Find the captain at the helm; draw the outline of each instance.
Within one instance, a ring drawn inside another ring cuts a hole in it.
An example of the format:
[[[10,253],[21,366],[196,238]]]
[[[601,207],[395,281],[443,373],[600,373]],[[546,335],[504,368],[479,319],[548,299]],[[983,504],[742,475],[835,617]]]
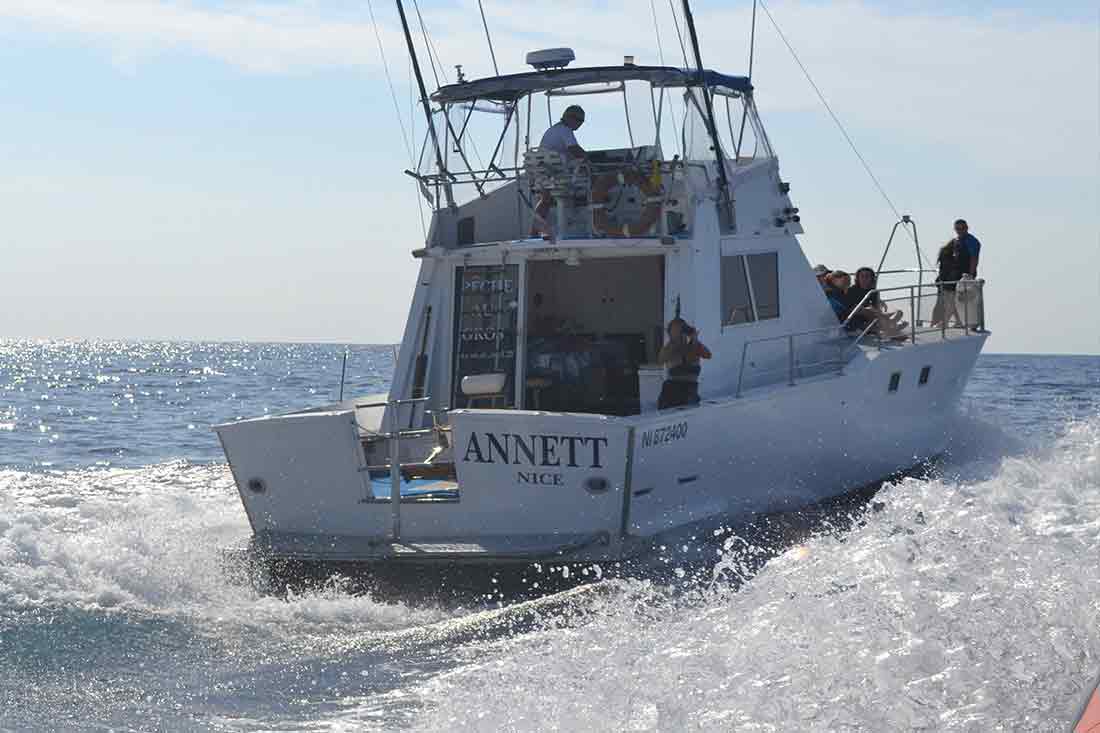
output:
[[[563,158],[586,159],[586,153],[578,144],[574,133],[585,121],[585,111],[578,105],[571,105],[564,110],[561,120],[546,130],[539,145],[540,149],[554,151],[560,154]],[[552,195],[547,189],[539,193],[539,202],[535,210],[535,217],[532,223],[532,235],[548,234],[546,220],[552,201]]]
[[[617,186],[630,185],[637,186],[647,199],[653,197],[660,187],[660,183],[651,176],[646,175],[635,166],[624,166],[611,171],[596,172],[588,153],[578,144],[574,133],[585,122],[585,111],[578,105],[571,105],[564,110],[561,120],[546,130],[539,144],[540,151],[551,151],[560,155],[564,164],[586,165],[591,182],[592,231],[597,235],[630,236],[631,232],[643,235],[653,227],[660,215],[660,206],[647,204],[642,210],[638,222],[633,225],[609,226],[607,206],[611,199],[610,191]],[[539,190],[539,201],[535,209],[531,232],[532,236],[547,235],[551,234],[547,218],[554,197],[549,190]]]

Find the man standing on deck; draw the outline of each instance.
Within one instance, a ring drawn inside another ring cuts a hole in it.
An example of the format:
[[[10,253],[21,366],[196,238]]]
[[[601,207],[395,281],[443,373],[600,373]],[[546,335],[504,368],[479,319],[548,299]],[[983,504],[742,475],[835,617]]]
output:
[[[967,274],[976,279],[981,244],[977,238],[970,234],[966,220],[959,218],[954,223],[954,229],[956,236],[953,243],[957,251],[957,259],[962,265],[960,274]]]

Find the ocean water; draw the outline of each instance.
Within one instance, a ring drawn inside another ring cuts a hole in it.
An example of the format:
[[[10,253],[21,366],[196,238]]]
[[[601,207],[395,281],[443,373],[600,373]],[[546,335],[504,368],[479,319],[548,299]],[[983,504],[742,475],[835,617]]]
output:
[[[338,395],[343,345],[0,341],[0,730],[72,731],[446,730],[1067,731],[1100,670],[1100,357],[982,356],[963,403],[952,453],[935,474],[886,485],[869,505],[847,506],[800,535],[760,546],[759,541],[731,535],[692,581],[610,580],[522,603],[412,604],[352,592],[339,581],[315,591],[271,597],[228,578],[218,549],[249,534],[211,423],[321,403]],[[393,362],[390,347],[354,346],[348,360],[348,394],[384,391]]]

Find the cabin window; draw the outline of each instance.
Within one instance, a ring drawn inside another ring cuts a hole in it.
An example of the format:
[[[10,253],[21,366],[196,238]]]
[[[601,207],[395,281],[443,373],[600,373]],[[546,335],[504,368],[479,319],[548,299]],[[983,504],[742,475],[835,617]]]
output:
[[[919,385],[923,386],[928,383],[930,378],[931,366],[924,366],[920,372],[919,381]]]
[[[717,161],[714,145],[714,141],[710,133],[706,114],[704,110],[705,106],[700,88],[686,90],[684,94],[684,113],[682,135],[682,146],[686,160],[693,161]]]
[[[888,390],[891,393],[896,393],[899,388],[902,375],[902,372],[896,372],[891,375]]]
[[[472,244],[476,241],[475,234],[475,218],[470,216],[457,220],[457,246],[464,246]]]
[[[733,325],[751,322],[756,320],[752,305],[752,301],[745,270],[744,257],[740,256],[722,256],[721,261],[721,285],[722,325]]]
[[[518,265],[456,266],[455,292],[453,407],[466,407],[471,405],[471,399],[462,392],[461,384],[463,376],[484,375],[503,375],[504,386],[495,397],[495,406],[512,406],[514,402],[519,285],[518,278]]]
[[[778,318],[780,314],[778,274],[778,254],[774,253],[727,256],[721,257],[721,277],[722,325],[726,326]]]
[[[757,319],[762,320],[778,318],[780,314],[779,306],[778,261],[777,253],[751,254],[746,257]]]

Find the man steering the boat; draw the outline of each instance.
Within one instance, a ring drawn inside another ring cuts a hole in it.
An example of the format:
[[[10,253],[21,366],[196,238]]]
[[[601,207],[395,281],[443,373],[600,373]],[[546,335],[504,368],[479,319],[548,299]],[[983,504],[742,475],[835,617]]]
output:
[[[648,199],[654,197],[659,190],[659,183],[631,167],[598,175],[591,175],[591,164],[587,152],[579,145],[574,134],[585,122],[585,112],[580,105],[570,105],[564,111],[560,120],[545,131],[539,145],[539,149],[553,151],[559,154],[566,165],[587,165],[591,176],[591,198],[593,213],[592,230],[596,236],[629,236],[631,231],[644,236],[658,219],[661,206],[648,204],[644,207],[639,222],[633,229],[627,225],[619,227],[609,227],[606,204],[610,201],[610,190],[617,185],[637,185]],[[553,199],[549,190],[539,191],[539,201],[535,209],[531,234],[535,236],[548,234],[547,218]]]

